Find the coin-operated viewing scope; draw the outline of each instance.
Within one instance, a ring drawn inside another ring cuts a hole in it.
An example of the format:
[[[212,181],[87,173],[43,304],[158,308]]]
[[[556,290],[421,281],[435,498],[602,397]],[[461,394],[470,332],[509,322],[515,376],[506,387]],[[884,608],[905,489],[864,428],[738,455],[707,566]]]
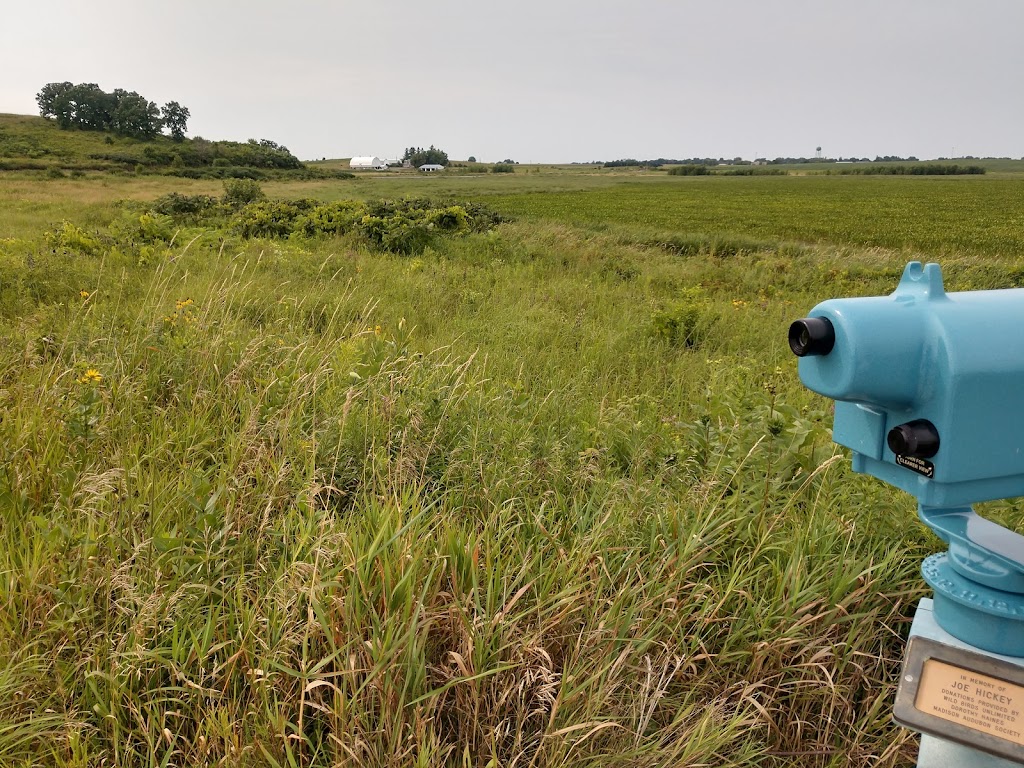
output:
[[[889,296],[827,300],[789,328],[789,345],[799,359],[799,376],[806,387],[835,401],[833,440],[851,449],[853,470],[875,476],[917,497],[921,519],[949,544],[949,551],[925,559],[922,575],[935,592],[934,602],[923,601],[916,616],[897,705],[896,719],[921,730],[992,755],[1024,765],[1024,662],[1024,635],[1024,537],[980,517],[968,505],[976,502],[1024,495],[1024,289],[946,293],[938,264],[909,263],[895,292]],[[978,679],[993,680],[1014,694],[997,694],[1016,701],[997,712],[980,698],[976,705],[965,700],[951,684],[949,690],[918,675],[941,657],[945,665]],[[967,656],[912,650],[921,635]],[[924,716],[919,699],[925,693],[939,701]],[[921,765],[940,764],[926,761],[925,751],[936,746],[922,741]],[[906,687],[917,699],[900,704]]]

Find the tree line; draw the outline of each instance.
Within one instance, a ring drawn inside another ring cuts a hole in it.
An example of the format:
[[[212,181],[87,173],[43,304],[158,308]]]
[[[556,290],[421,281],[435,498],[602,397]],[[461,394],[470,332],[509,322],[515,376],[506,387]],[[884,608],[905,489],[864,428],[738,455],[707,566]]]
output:
[[[730,165],[748,165],[752,163],[738,157],[730,159],[722,158],[699,158],[675,159],[662,157],[654,159],[642,160],[631,158],[625,158],[609,161],[593,161],[589,164],[599,165],[605,168],[628,167],[636,166],[641,167],[657,168],[667,165],[694,165],[707,166]]]
[[[161,107],[134,91],[116,89],[111,93],[104,92],[96,83],[55,82],[46,84],[35,97],[42,117],[52,119],[63,129],[106,130],[119,135],[143,139],[152,138],[166,129],[174,140],[183,140],[191,112],[176,101],[170,101]]]
[[[419,167],[425,164],[434,164],[443,166],[447,166],[449,162],[448,154],[442,150],[431,145],[427,150],[420,147],[410,147],[405,150],[402,159],[404,161],[409,161],[412,166]]]

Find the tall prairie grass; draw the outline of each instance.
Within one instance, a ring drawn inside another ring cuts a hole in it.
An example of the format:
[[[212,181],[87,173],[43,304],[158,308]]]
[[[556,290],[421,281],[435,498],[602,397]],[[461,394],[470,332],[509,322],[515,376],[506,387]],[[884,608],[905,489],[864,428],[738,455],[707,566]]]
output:
[[[851,473],[829,438],[829,407],[800,387],[783,341],[786,322],[826,295],[888,291],[903,257],[843,245],[801,246],[739,239],[730,247],[675,232],[596,233],[557,223],[519,222],[436,242],[415,257],[376,251],[355,238],[243,240],[221,228],[176,224],[124,205],[77,210],[66,225],[39,220],[38,234],[0,241],[0,652],[0,765],[707,766],[902,765],[912,763],[913,739],[888,720],[907,622],[923,589],[917,564],[940,545],[918,526],[909,500]],[[1006,268],[965,258],[948,264],[952,287],[998,282]],[[1013,524],[1017,508],[998,504],[993,512]]]

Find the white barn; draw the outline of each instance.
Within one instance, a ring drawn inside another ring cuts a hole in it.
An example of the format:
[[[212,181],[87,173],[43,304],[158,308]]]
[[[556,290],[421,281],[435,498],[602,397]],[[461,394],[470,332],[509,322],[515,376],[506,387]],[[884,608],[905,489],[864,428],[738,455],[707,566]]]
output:
[[[425,164],[419,167],[419,171],[424,172],[435,172],[444,170],[444,166],[437,164]]]
[[[350,169],[368,169],[381,170],[386,169],[387,165],[386,161],[373,155],[372,157],[353,157],[350,161]]]

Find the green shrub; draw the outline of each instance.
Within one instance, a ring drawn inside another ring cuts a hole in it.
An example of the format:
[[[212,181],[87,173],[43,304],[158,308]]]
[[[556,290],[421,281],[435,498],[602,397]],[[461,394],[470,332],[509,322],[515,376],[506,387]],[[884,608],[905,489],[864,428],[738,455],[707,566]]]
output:
[[[469,218],[467,213],[461,206],[450,206],[443,208],[435,209],[428,212],[427,217],[428,224],[432,225],[443,232],[464,232],[469,230]]]
[[[247,204],[239,211],[232,224],[233,231],[244,237],[286,237],[294,231],[297,220],[304,212],[302,208],[292,202],[262,200]]]
[[[682,346],[686,348],[696,348],[701,346],[707,339],[714,323],[714,319],[699,289],[693,288],[685,290],[681,298],[652,315],[651,330],[653,336],[674,346]]]
[[[294,232],[307,237],[341,235],[354,230],[366,212],[365,205],[356,201],[341,201],[315,206],[308,213],[296,219]]]
[[[247,179],[238,179],[225,182],[224,189],[223,202],[229,205],[239,207],[253,202],[265,200],[266,196],[259,184],[255,180]]]
[[[514,165],[506,163],[496,163],[491,169],[491,173],[514,173],[515,171]]]
[[[208,195],[185,195],[173,192],[158,198],[153,202],[151,210],[159,214],[178,217],[195,217],[207,212],[217,206],[217,199]]]
[[[394,215],[385,217],[367,214],[360,220],[360,231],[373,244],[381,249],[404,254],[413,254],[422,252],[430,243],[433,237],[431,229],[423,217],[399,212]]]
[[[395,217],[387,221],[387,226],[383,233],[381,240],[381,247],[385,250],[406,255],[422,253],[431,243],[433,239],[433,234],[429,225],[423,219],[415,220],[404,217]]]
[[[742,168],[734,169],[719,172],[714,175],[724,176],[785,176],[789,174],[787,170],[775,168],[753,167],[746,167]]]
[[[60,168],[52,167],[47,170],[47,177],[54,179],[62,179],[66,177],[64,172]]]
[[[670,175],[691,176],[698,176],[709,175],[710,171],[706,165],[691,164],[672,167],[666,172]]]
[[[103,249],[99,238],[85,231],[71,222],[64,220],[57,228],[46,233],[45,240],[51,248],[89,255],[96,255]]]
[[[130,167],[140,162],[140,158],[135,155],[121,152],[111,152],[109,153],[89,153],[88,158],[95,160],[102,160],[128,167]]]
[[[338,169],[324,168],[308,166],[304,168],[288,174],[288,178],[308,180],[335,179],[351,179],[355,178],[355,174]]]
[[[116,222],[112,226],[112,231],[119,243],[137,244],[142,243],[164,243],[169,242],[173,239],[175,232],[172,219],[168,216],[153,212],[149,212]]]

